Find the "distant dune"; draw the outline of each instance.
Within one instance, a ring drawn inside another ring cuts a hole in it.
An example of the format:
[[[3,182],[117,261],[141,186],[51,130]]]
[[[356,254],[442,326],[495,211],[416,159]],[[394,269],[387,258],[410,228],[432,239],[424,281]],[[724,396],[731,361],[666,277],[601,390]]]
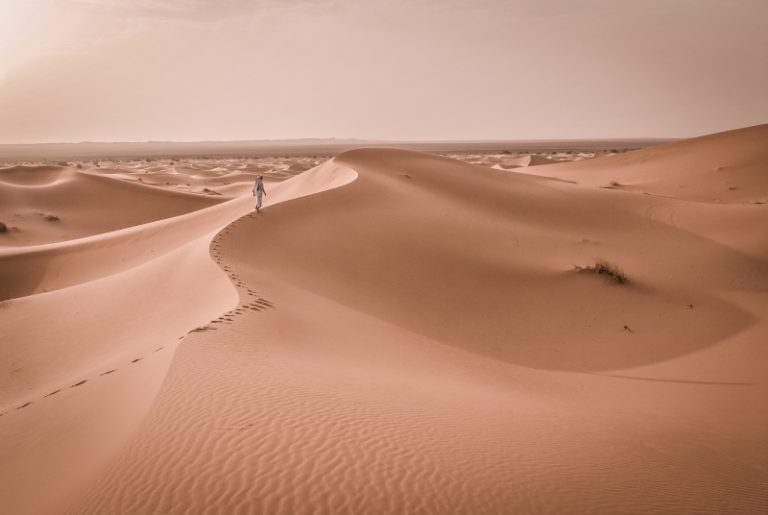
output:
[[[572,179],[584,184],[605,186],[617,181],[633,190],[651,194],[659,194],[682,199],[721,203],[739,203],[765,200],[768,193],[768,174],[765,170],[768,159],[768,124],[637,150],[633,152],[611,156],[592,162],[575,162],[555,168],[542,168],[530,172],[545,175],[551,173],[557,177]]]
[[[499,156],[492,168],[410,150],[371,147],[346,151],[323,163],[300,161],[265,166],[248,162],[111,164],[103,167],[7,167],[0,170],[0,221],[13,228],[0,235],[0,498],[8,514],[158,513],[656,513],[755,514],[768,512],[768,384],[765,379],[768,327],[768,124],[609,156],[560,163],[541,156]],[[259,173],[268,179],[265,208],[255,214],[249,188]]]
[[[288,156],[334,155],[348,150],[362,147],[381,148],[400,148],[426,152],[481,152],[504,151],[535,152],[569,150],[574,151],[605,149],[633,149],[660,143],[669,140],[651,139],[571,140],[543,140],[521,141],[500,140],[476,141],[395,141],[340,139],[296,139],[298,140],[248,141],[157,142],[97,142],[18,144],[0,144],[0,162],[27,160],[76,160],[148,157],[154,158],[173,157]]]

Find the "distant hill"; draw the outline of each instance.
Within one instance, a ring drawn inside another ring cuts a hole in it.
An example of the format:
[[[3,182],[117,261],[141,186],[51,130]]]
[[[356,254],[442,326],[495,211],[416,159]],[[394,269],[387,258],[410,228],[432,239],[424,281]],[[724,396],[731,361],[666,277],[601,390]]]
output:
[[[502,152],[590,151],[606,149],[622,150],[640,148],[667,141],[659,139],[603,140],[465,141],[381,141],[346,139],[298,139],[292,140],[216,141],[186,142],[90,142],[70,143],[0,144],[0,161],[29,160],[77,160],[119,158],[162,157],[210,157],[284,155],[333,155],[348,150],[364,147],[392,147],[431,152]]]

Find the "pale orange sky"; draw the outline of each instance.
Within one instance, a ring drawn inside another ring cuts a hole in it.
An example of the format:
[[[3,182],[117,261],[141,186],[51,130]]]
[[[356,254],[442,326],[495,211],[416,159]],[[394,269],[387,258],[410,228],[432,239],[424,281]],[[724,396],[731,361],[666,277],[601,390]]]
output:
[[[512,139],[634,137],[682,137],[768,122],[768,0],[258,0],[0,0],[0,142],[278,139],[330,136],[378,139]]]

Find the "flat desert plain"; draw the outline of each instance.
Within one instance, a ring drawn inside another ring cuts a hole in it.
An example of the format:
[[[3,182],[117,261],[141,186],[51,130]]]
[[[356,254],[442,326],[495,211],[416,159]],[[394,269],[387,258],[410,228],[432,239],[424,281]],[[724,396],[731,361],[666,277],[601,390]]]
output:
[[[145,161],[4,166],[0,171],[0,508],[4,514],[497,513],[619,514],[624,513],[766,514],[768,503],[768,124],[594,158],[560,162],[540,156],[477,157],[478,164],[426,153],[382,148],[352,150],[327,159]],[[266,206],[255,214],[251,187],[256,176],[265,176]]]

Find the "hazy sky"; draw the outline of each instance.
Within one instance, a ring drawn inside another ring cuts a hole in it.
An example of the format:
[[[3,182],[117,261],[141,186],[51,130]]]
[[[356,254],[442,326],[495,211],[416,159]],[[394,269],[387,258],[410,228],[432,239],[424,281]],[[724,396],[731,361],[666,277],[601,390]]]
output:
[[[768,0],[49,0],[0,0],[0,142],[274,139],[312,137],[407,139],[508,139],[688,136],[768,122]]]

